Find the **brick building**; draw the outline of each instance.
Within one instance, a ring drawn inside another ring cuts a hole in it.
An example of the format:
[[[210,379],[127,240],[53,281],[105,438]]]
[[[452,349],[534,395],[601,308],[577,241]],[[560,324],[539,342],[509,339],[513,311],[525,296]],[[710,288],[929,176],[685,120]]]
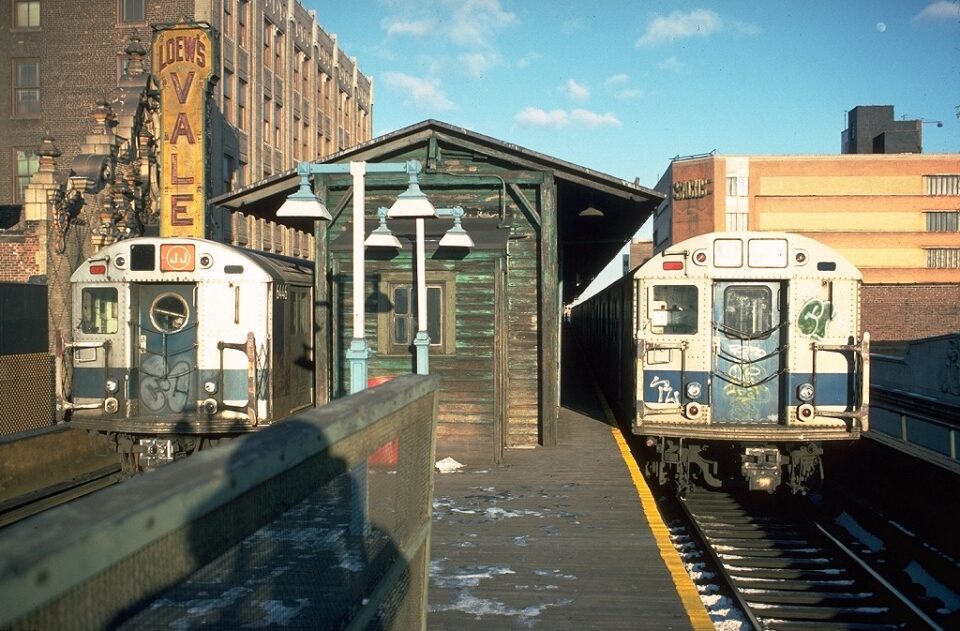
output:
[[[960,331],[960,154],[850,154],[830,156],[725,156],[713,154],[675,159],[655,189],[668,195],[655,214],[653,235],[655,252],[699,233],[728,230],[766,230],[802,233],[838,250],[862,271],[864,279],[863,300],[863,326],[878,340],[907,340]],[[918,138],[904,139],[900,129],[884,141],[869,141],[876,146],[920,146]]]
[[[49,132],[63,154],[57,162],[57,178],[63,181],[91,126],[91,113],[99,99],[111,100],[127,58],[123,51],[133,35],[142,38],[149,70],[151,27],[186,20],[209,23],[219,35],[218,83],[214,86],[210,141],[212,178],[208,198],[293,167],[298,160],[321,158],[371,138],[373,81],[359,70],[357,62],[339,49],[336,37],[319,26],[315,12],[307,10],[295,0],[6,0],[0,3],[0,85],[9,86],[9,96],[0,99],[0,212],[5,216],[23,202],[24,191],[39,163],[37,149],[45,132]]]

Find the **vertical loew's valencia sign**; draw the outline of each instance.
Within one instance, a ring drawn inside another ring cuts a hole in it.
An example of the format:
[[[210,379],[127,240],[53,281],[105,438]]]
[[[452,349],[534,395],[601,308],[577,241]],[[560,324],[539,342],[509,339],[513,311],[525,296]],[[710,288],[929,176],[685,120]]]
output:
[[[160,84],[161,124],[161,188],[160,237],[205,237],[205,219],[207,172],[206,155],[207,130],[206,105],[209,83],[215,72],[214,44],[208,28],[195,25],[176,25],[160,28],[155,32],[152,47],[152,68]]]

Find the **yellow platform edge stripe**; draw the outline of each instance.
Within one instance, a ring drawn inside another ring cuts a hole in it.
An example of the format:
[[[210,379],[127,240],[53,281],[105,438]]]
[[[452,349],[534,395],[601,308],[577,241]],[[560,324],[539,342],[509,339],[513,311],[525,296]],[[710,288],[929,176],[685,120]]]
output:
[[[661,557],[667,568],[679,597],[693,628],[699,631],[713,631],[715,627],[683,562],[669,537],[669,531],[660,513],[649,487],[646,483],[632,454],[617,424],[615,417],[598,385],[594,381],[594,386],[604,411],[605,416],[637,492],[648,524],[652,532]]]

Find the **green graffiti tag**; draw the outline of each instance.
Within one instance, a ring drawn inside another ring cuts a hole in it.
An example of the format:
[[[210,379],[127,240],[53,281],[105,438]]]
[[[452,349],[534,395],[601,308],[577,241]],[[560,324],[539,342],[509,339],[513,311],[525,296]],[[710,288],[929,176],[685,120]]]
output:
[[[797,319],[797,325],[801,334],[816,339],[821,339],[825,336],[827,324],[833,317],[831,301],[823,301],[817,298],[811,298],[802,307],[799,312]]]

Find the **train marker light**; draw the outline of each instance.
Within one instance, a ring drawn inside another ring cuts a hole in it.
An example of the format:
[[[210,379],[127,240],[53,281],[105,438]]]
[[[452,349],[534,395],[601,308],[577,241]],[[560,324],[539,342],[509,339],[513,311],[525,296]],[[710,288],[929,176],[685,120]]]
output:
[[[102,263],[95,263],[90,265],[89,269],[90,275],[105,275],[107,270],[106,265]]]
[[[701,265],[705,264],[707,260],[707,255],[705,251],[701,250],[694,253],[693,259],[694,263]]]
[[[797,416],[800,421],[805,421],[812,420],[815,415],[815,409],[810,403],[806,403],[798,407]]]
[[[684,265],[682,261],[664,261],[662,265],[663,270],[667,271],[682,270],[684,269]]]
[[[684,411],[687,418],[694,419],[699,419],[702,410],[699,404],[695,403],[688,403],[685,407]]]

